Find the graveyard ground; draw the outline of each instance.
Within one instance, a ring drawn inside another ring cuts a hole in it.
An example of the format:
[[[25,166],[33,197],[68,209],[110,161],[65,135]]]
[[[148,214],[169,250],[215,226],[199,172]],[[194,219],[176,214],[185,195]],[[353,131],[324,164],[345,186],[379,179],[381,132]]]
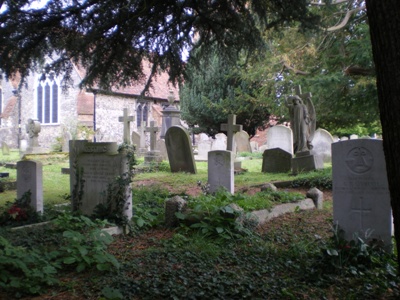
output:
[[[281,174],[272,177],[275,181],[291,180],[294,184],[281,189],[304,194],[310,188],[306,185],[312,182],[324,191],[325,204],[323,210],[298,211],[280,216],[253,230],[239,230],[230,223],[222,223],[220,218],[210,218],[208,226],[194,230],[186,226],[168,229],[163,226],[161,209],[157,206],[170,194],[185,192],[189,195],[200,195],[206,179],[205,166],[199,164],[199,173],[196,177],[180,174],[172,175],[166,170],[138,173],[133,183],[137,191],[136,204],[141,197],[145,206],[136,206],[135,226],[131,234],[115,236],[110,244],[95,234],[102,224],[95,223],[66,214],[61,215],[56,227],[49,226],[13,232],[0,228],[0,284],[4,273],[16,280],[7,294],[0,287],[0,299],[33,299],[37,300],[96,299],[306,299],[396,299],[400,298],[399,279],[395,272],[396,266],[394,256],[380,251],[379,247],[368,246],[361,241],[357,243],[346,243],[333,234],[332,221],[332,197],[326,173],[304,174],[299,178]],[[261,184],[271,180],[258,172],[259,161],[255,160],[244,165],[249,171],[236,177],[238,193],[249,195],[259,192]],[[53,250],[57,251],[61,261],[52,260]],[[10,247],[2,238],[11,241],[14,246]],[[1,255],[8,255],[7,260],[1,261]],[[36,292],[31,295],[27,293],[30,289]],[[140,223],[138,216],[144,218]],[[217,230],[221,226],[224,231]]]

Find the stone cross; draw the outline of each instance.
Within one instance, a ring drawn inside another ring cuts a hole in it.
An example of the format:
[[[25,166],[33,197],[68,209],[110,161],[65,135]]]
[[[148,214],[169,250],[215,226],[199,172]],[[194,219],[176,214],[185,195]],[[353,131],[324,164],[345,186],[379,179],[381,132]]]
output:
[[[312,96],[312,94],[310,92],[302,94],[301,87],[300,85],[299,85],[295,87],[295,91],[296,95],[300,97],[302,99],[307,98]]]
[[[232,151],[233,151],[233,142],[234,134],[242,130],[242,125],[237,125],[236,122],[236,115],[232,114],[231,114],[229,115],[228,116],[228,124],[221,124],[221,130],[227,132],[227,150]]]
[[[129,109],[125,108],[123,110],[123,116],[120,116],[119,118],[119,122],[123,122],[123,139],[124,143],[129,144],[130,144],[130,122],[132,122],[135,120],[134,116],[128,116],[128,110]]]
[[[153,121],[151,121],[149,127],[146,127],[146,132],[150,132],[150,151],[154,151],[156,148],[156,137],[158,130],[159,132],[159,127],[155,126],[155,122]]]

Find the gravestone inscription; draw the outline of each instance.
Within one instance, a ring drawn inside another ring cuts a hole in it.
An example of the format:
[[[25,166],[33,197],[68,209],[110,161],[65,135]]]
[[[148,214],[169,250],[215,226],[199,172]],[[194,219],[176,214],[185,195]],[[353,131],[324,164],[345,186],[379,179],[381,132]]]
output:
[[[114,184],[117,177],[125,177],[128,173],[128,163],[127,158],[124,152],[119,152],[117,143],[105,142],[97,143],[93,143],[86,141],[78,140],[70,141],[70,182],[71,196],[82,191],[82,199],[77,203],[72,199],[73,209],[82,211],[85,215],[91,215],[97,205],[101,203],[106,205],[106,192],[109,187]],[[128,184],[125,188],[125,201],[123,211],[124,214],[129,220],[132,216],[132,200],[131,189]],[[116,208],[116,203],[111,203],[112,208]]]
[[[386,165],[384,157],[382,141],[378,140],[359,139],[355,140],[344,141],[332,144],[333,208],[334,221],[340,228],[344,230],[345,238],[349,240],[353,239],[357,235],[364,239],[369,234],[369,240],[374,239],[382,240],[386,246],[390,247],[392,234],[392,220],[390,200],[386,171]]]
[[[42,162],[27,160],[17,162],[17,199],[21,199],[27,192],[30,193],[30,204],[33,209],[38,212],[43,212],[43,179]]]

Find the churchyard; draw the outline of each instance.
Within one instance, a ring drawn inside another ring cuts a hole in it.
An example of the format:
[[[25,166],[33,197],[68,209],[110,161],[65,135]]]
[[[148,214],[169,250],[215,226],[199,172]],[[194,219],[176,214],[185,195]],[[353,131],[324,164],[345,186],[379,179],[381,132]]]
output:
[[[70,167],[68,155],[61,153],[27,156],[42,163],[43,201],[44,215],[36,221],[52,221],[43,226],[14,230],[7,226],[1,227],[0,252],[8,258],[0,266],[2,276],[0,296],[9,299],[21,297],[28,299],[145,299],[202,299],[206,297],[225,299],[241,298],[286,299],[350,299],[357,298],[380,299],[396,299],[399,295],[398,281],[395,271],[394,255],[383,251],[377,244],[368,244],[364,237],[351,242],[341,238],[337,228],[333,226],[334,212],[332,197],[332,168],[328,162],[323,170],[304,172],[294,175],[290,172],[272,173],[265,169],[262,153],[243,153],[240,169],[233,175],[234,191],[208,194],[209,162],[195,161],[195,172],[172,172],[168,162],[147,164],[144,169],[145,157],[138,158],[139,165],[132,181],[132,219],[129,233],[111,236],[100,229],[113,226],[105,221],[91,219],[70,213],[70,175],[61,173],[61,169]],[[267,209],[272,213],[274,207],[303,199],[312,186],[324,192],[323,207],[301,210],[297,203],[289,213],[276,215],[270,221],[257,225],[252,218],[244,218],[248,213]],[[351,153],[356,159],[346,164],[355,170],[351,175],[334,172],[334,176],[351,176],[352,186],[370,185],[366,180],[376,181],[370,177],[358,183],[353,174],[362,174],[372,167],[370,157],[375,155],[374,150],[364,153],[364,165],[357,160],[357,153]],[[20,153],[11,150],[9,155],[0,156],[0,172],[8,172],[10,181],[17,179],[17,171],[4,163],[17,163]],[[3,210],[16,198],[16,191],[8,190],[0,194],[0,207],[4,213],[16,216],[14,225],[18,224],[18,211]],[[373,207],[346,207],[360,217],[360,223],[369,222]],[[186,201],[189,213],[182,211],[168,211],[167,207],[182,203]],[[89,145],[82,156],[102,157],[98,149]],[[265,184],[271,182],[283,182],[275,193]],[[369,194],[382,193],[384,186],[375,184]],[[349,194],[348,185],[340,183],[340,193]],[[225,176],[229,177],[234,168],[224,167]],[[241,224],[231,217],[239,215],[243,217]],[[365,151],[369,146],[363,142],[358,148]],[[232,203],[238,204],[244,211],[236,211]],[[91,175],[86,180],[98,178]],[[87,162],[87,169],[93,165]]]

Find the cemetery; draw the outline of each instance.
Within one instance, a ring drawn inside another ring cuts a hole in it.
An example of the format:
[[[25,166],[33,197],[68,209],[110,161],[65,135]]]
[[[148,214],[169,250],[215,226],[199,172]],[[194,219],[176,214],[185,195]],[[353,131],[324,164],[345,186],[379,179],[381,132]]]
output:
[[[394,1],[286,1],[183,1],[29,1],[1,1],[0,123],[0,299],[64,300],[195,299],[400,299],[400,196],[398,150],[400,97],[398,48],[399,10]]]

